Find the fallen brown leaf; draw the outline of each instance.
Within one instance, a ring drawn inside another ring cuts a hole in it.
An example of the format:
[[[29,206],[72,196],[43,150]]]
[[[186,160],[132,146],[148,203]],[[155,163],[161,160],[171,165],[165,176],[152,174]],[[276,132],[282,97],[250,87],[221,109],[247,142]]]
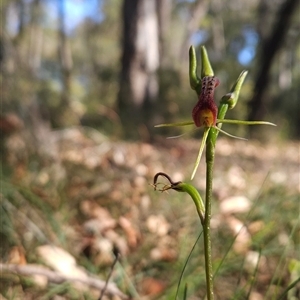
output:
[[[166,286],[166,285],[163,281],[148,277],[148,278],[143,279],[142,284],[141,282],[142,289],[143,294],[150,296],[156,295],[161,293],[165,290]]]
[[[127,237],[127,242],[128,240],[129,247],[133,248],[137,248],[136,247],[140,238],[140,232],[136,229],[133,226],[129,219],[122,216],[119,219],[119,224],[124,231]]]

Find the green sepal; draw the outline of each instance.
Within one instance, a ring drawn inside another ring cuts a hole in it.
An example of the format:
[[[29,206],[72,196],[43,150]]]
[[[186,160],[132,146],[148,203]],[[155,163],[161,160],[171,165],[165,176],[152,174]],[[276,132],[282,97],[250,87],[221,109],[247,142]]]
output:
[[[197,59],[195,49],[192,45],[189,50],[189,76],[190,84],[191,88],[197,92],[201,90],[201,79],[198,77],[197,72]]]
[[[176,127],[185,126],[194,125],[194,121],[185,121],[187,122],[182,122],[170,123],[160,124],[153,126],[157,128],[162,127]]]
[[[239,94],[243,83],[247,75],[248,71],[245,71],[244,69],[240,75],[231,89],[229,93],[223,96],[220,102],[220,104],[227,104],[229,109],[233,109],[236,105],[239,98]]]
[[[263,125],[278,126],[275,124],[270,122],[264,121],[248,121],[240,120],[224,119],[220,119],[222,120],[217,119],[217,124],[221,123],[224,124],[230,124],[247,125]]]
[[[214,76],[214,72],[211,66],[207,52],[205,47],[203,46],[201,46],[201,60],[202,64],[201,69],[201,78],[208,76]]]

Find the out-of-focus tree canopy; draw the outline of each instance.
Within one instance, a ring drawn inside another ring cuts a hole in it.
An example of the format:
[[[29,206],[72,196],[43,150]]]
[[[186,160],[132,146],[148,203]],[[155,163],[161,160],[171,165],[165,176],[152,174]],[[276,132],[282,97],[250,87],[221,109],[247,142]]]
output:
[[[0,140],[1,177],[0,182],[0,299],[98,299],[103,286],[117,287],[132,298],[169,299],[174,296],[180,279],[179,299],[188,283],[187,299],[205,299],[204,248],[200,241],[194,244],[201,230],[194,204],[181,193],[174,195],[152,191],[153,178],[157,172],[168,172],[175,181],[189,178],[199,150],[200,141],[187,138],[168,140],[161,136],[182,135],[184,128],[154,128],[155,124],[192,120],[192,109],[197,102],[196,93],[190,87],[188,72],[188,51],[193,44],[199,54],[200,45],[205,45],[214,71],[220,82],[215,91],[216,102],[227,93],[241,72],[247,68],[249,72],[240,94],[238,105],[225,116],[230,119],[266,120],[279,126],[253,126],[253,132],[247,132],[248,127],[223,125],[225,131],[238,136],[258,135],[263,142],[219,138],[216,150],[212,235],[215,294],[218,299],[268,299],[283,295],[289,285],[289,299],[299,294],[298,270],[299,264],[298,212],[299,204],[299,142],[266,143],[300,137],[299,99],[300,89],[300,51],[299,0],[39,0],[1,0],[0,52],[1,83]],[[205,188],[205,165],[202,159],[194,185],[203,196]],[[157,189],[167,190],[168,186],[162,181]],[[200,131],[189,131],[190,135],[203,136]]]
[[[188,47],[192,44],[197,47],[204,44],[208,51],[216,75],[221,83],[216,92],[216,100],[226,93],[241,71],[246,68],[250,71],[242,91],[240,104],[227,116],[231,118],[261,118],[276,123],[284,137],[299,137],[300,127],[299,109],[300,53],[299,0],[232,1],[136,0],[132,1],[102,0],[85,1],[65,0],[3,0],[2,5],[2,22],[0,38],[1,50],[0,54],[2,83],[1,100],[2,104],[1,123],[5,123],[7,114],[14,113],[29,126],[43,123],[53,128],[79,124],[95,127],[109,135],[147,139],[152,133],[153,124],[175,120],[190,119],[191,111],[196,99],[188,84]]]

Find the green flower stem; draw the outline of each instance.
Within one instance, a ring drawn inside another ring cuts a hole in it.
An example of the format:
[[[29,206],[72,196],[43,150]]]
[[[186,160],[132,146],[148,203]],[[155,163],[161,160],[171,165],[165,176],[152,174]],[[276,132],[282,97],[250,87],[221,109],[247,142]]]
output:
[[[205,268],[206,272],[206,278],[207,300],[214,300],[213,283],[213,271],[212,267],[211,246],[210,224],[211,218],[211,211],[212,193],[213,175],[213,171],[215,151],[215,146],[211,137],[207,142],[206,147],[206,186],[205,209],[205,214],[203,227],[204,241]]]
[[[211,128],[206,143],[206,185],[205,208],[205,214],[203,227],[204,241],[205,268],[206,272],[206,278],[207,300],[214,300],[213,283],[213,275],[211,251],[211,236],[210,232],[211,210],[212,197],[213,179],[213,172],[216,140],[218,136],[219,132],[216,128]],[[243,71],[232,88],[229,94],[225,95],[220,103],[218,110],[218,117],[219,122],[218,126],[220,129],[222,125],[221,123],[225,118],[227,111],[235,106],[238,100],[239,93],[243,82],[248,72]],[[201,75],[204,76],[209,72],[211,68],[209,60],[206,51],[203,46],[201,49],[202,66],[202,70]]]
[[[205,207],[205,215],[203,227],[204,244],[205,266],[206,274],[206,278],[207,300],[214,300],[213,283],[213,271],[212,267],[211,244],[211,236],[210,232],[211,212],[212,194],[213,182],[213,172],[215,151],[215,147],[216,141],[219,131],[214,128],[210,129],[206,144],[206,184]],[[223,121],[228,110],[229,109],[229,105],[225,103],[221,103],[219,107],[218,112],[218,120]],[[221,128],[220,122],[217,126]]]
[[[220,131],[224,133],[221,129],[223,123],[227,123],[245,125],[268,125],[277,126],[271,122],[257,121],[225,120],[225,117],[228,110],[234,108],[237,103],[242,85],[247,75],[247,71],[243,71],[238,78],[228,94],[224,95],[221,100],[218,108],[217,125],[205,128],[203,137],[192,175],[193,179],[200,161],[205,144],[206,146],[206,186],[205,205],[196,189],[192,185],[180,182],[173,182],[167,174],[160,172],[155,175],[153,185],[156,190],[158,176],[162,176],[169,180],[170,185],[165,185],[160,191],[165,191],[169,189],[173,189],[180,192],[187,192],[192,198],[196,206],[199,217],[203,227],[204,245],[206,284],[207,300],[214,300],[213,283],[213,276],[211,250],[211,238],[210,233],[211,211],[212,196],[213,180],[213,172],[216,140]],[[189,52],[189,76],[191,88],[196,91],[197,95],[201,95],[202,83],[197,74],[197,60],[195,50],[191,45]],[[201,73],[201,78],[214,75],[205,47],[201,46],[201,58],[202,62]],[[193,125],[193,121],[180,122],[169,124],[161,124],[154,127],[182,126]],[[228,136],[233,136],[227,133]]]

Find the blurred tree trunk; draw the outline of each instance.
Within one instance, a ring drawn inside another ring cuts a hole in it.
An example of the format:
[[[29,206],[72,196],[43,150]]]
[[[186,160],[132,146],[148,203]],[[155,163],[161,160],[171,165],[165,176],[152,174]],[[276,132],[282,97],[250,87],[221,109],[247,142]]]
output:
[[[66,36],[65,19],[65,0],[57,0],[58,10],[58,22],[59,26],[58,33],[58,51],[61,71],[62,81],[62,86],[61,103],[61,113],[58,117],[58,125],[68,125],[78,123],[78,119],[75,114],[71,108],[71,93],[72,71],[73,63],[71,50],[67,35]]]
[[[29,49],[28,58],[29,66],[35,77],[40,68],[41,62],[42,50],[43,38],[42,21],[41,4],[41,0],[35,0],[32,4],[32,17],[30,27],[30,32]],[[23,23],[20,28],[19,34],[22,36],[23,32]],[[23,12],[24,8],[20,3],[20,13]]]
[[[225,50],[226,46],[224,28],[224,24],[222,14],[226,5],[226,3],[221,1],[222,2],[216,1],[212,1],[211,8],[213,17],[212,28],[212,40],[213,50],[210,54],[211,57],[215,62],[223,60],[225,55]]]
[[[276,23],[273,29],[268,38],[262,41],[262,44],[260,52],[260,56],[258,62],[260,67],[259,68],[252,98],[249,102],[249,110],[248,119],[252,120],[256,120],[263,119],[266,111],[264,110],[267,106],[267,98],[265,98],[269,83],[270,79],[270,70],[276,54],[277,54],[284,42],[284,39],[290,26],[291,21],[294,11],[296,11],[296,8],[299,3],[299,0],[286,0],[279,9],[277,14]],[[265,7],[259,7],[265,13],[259,13],[262,17],[266,14],[264,11]],[[265,35],[265,32],[262,33]]]
[[[257,11],[257,23],[256,28],[257,26],[257,32],[261,40],[266,40],[270,33],[271,28],[271,24],[277,20],[273,20],[274,16],[273,12],[274,8],[271,6],[274,6],[273,0],[261,0],[261,1],[258,6]]]
[[[168,32],[170,23],[172,7],[172,0],[156,0],[158,23],[159,47],[160,65],[163,66],[167,64],[168,62],[167,60],[168,58],[166,54],[168,52],[166,48],[168,43]]]
[[[123,15],[123,39],[122,43],[123,51],[121,62],[122,66],[120,82],[120,87],[117,104],[124,131],[126,136],[135,138],[148,132],[154,112],[154,106],[158,91],[158,86],[156,73],[159,65],[158,20],[156,6],[156,1],[150,0],[124,0],[122,13]]]
[[[21,39],[24,33],[25,23],[25,5],[23,0],[18,0],[15,2],[16,4],[18,15],[18,27],[17,32],[18,32],[16,36],[17,37],[16,41],[18,42],[19,39]],[[4,10],[2,15],[5,20],[2,24],[6,24],[6,18],[7,14]],[[2,5],[2,9],[4,8]],[[5,8],[7,8],[6,5]]]

